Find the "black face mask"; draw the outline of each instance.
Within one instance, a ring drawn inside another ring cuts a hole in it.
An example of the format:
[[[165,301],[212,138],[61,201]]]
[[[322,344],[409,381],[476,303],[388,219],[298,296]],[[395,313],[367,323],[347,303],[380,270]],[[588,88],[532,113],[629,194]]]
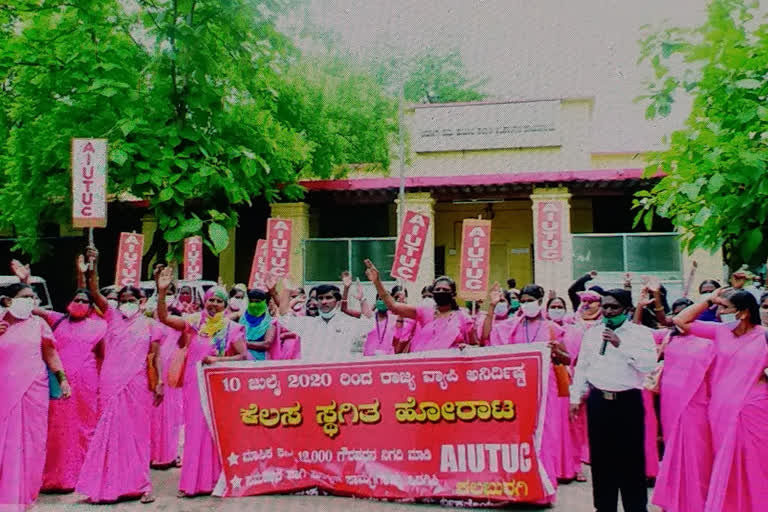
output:
[[[445,306],[450,305],[452,301],[452,297],[451,293],[442,291],[433,293],[433,298],[437,306]]]

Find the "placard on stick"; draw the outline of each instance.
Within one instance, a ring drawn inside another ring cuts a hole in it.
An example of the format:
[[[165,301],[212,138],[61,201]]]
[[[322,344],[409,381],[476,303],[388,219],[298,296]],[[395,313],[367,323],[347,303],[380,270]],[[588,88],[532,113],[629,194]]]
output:
[[[290,275],[291,267],[291,257],[292,245],[291,241],[292,233],[292,221],[287,219],[273,218],[269,218],[267,224],[267,271],[271,272],[277,276],[282,277]]]
[[[77,228],[83,228],[106,227],[107,223],[106,183],[107,165],[107,139],[72,139],[71,152],[72,178],[72,227]]]
[[[398,238],[391,274],[393,277],[412,282],[416,282],[422,258],[429,226],[429,217],[414,211],[408,210],[405,214]]]
[[[488,288],[490,264],[490,254],[491,220],[466,219],[463,221],[462,234],[461,259],[459,285],[459,295],[463,298],[469,300],[484,300],[488,294]]]
[[[140,281],[141,270],[144,241],[144,235],[133,233],[121,233],[119,243],[116,270],[115,285],[119,288],[126,286],[137,286]]]
[[[203,278],[203,242],[200,236],[186,238],[184,241],[184,279],[189,281],[200,280]]]

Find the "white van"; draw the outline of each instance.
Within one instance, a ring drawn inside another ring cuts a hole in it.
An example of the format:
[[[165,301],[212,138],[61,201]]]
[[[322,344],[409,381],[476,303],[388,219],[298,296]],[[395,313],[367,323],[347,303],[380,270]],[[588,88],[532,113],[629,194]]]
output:
[[[44,309],[51,310],[52,308],[52,303],[46,280],[40,277],[32,276],[30,279],[30,284],[40,301],[40,307]],[[18,277],[9,275],[0,276],[0,294],[2,294],[2,289],[12,284],[19,283],[20,281]]]

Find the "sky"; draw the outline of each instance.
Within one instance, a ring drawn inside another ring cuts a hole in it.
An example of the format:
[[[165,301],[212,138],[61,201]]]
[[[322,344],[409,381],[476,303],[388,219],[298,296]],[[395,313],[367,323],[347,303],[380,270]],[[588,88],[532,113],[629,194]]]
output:
[[[706,0],[389,0],[309,0],[308,16],[317,26],[334,32],[344,48],[364,58],[390,51],[410,56],[426,47],[459,50],[471,75],[488,79],[485,90],[493,99],[536,99],[540,98],[595,97],[591,151],[596,152],[630,152],[661,148],[662,135],[682,125],[690,106],[685,99],[674,106],[672,116],[660,122],[644,120],[644,105],[634,103],[633,99],[644,92],[643,85],[651,76],[649,67],[637,65],[642,25],[659,26],[665,22],[675,26],[693,26],[702,22],[706,15]]]

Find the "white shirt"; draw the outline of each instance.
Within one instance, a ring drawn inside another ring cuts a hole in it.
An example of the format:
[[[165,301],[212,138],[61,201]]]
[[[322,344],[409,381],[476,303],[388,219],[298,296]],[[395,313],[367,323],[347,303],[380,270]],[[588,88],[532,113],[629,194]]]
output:
[[[352,355],[354,342],[360,337],[368,334],[374,327],[374,320],[363,317],[358,319],[338,311],[328,322],[319,317],[283,315],[279,318],[279,322],[285,327],[300,337],[301,360],[308,362],[319,362],[346,361],[350,359]]]
[[[599,354],[603,343],[602,334],[606,326],[600,324],[595,326],[585,332],[578,357],[570,399],[571,404],[580,404],[583,395],[588,391],[588,383],[602,391],[617,392],[641,388],[646,374],[654,370],[657,364],[657,352],[651,329],[627,321],[614,331],[621,341],[618,349],[608,341],[604,356]]]

